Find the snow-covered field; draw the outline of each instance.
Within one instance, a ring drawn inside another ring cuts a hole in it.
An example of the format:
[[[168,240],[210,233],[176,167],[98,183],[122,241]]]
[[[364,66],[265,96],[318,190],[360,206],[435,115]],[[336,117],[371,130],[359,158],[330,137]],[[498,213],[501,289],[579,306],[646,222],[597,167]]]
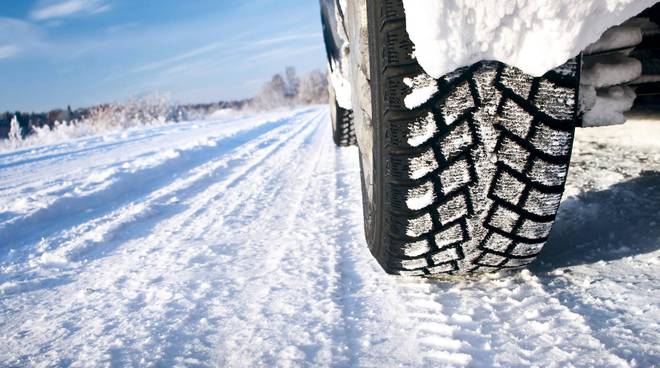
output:
[[[660,123],[638,119],[622,127],[580,130],[577,138],[567,191],[551,240],[539,260],[529,270],[472,280],[434,280],[408,279],[385,275],[370,255],[363,240],[357,149],[336,149],[332,142],[328,110],[321,108],[141,128],[0,154],[0,366],[25,366],[429,366],[650,367],[660,363]]]

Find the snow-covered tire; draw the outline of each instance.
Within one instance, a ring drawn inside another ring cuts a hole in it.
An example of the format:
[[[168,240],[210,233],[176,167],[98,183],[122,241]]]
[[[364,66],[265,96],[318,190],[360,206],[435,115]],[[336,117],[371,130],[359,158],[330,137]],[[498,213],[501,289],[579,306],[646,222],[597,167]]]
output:
[[[529,76],[516,69],[497,62],[481,62],[454,72],[434,81],[426,74],[412,56],[413,47],[407,35],[402,0],[375,0],[367,2],[371,99],[373,126],[373,165],[361,159],[366,236],[371,252],[388,273],[411,275],[462,274],[520,267],[532,261],[547,240],[560,202],[568,169],[577,113],[579,61],[575,59],[539,78]],[[421,80],[438,88],[431,98],[416,108],[407,108],[403,101],[412,91],[410,84]],[[366,184],[365,179],[371,176],[373,185]]]
[[[337,146],[344,147],[352,146],[356,145],[356,139],[353,121],[352,111],[344,109],[338,105],[335,100],[334,104],[331,102],[331,117],[333,124],[333,140]]]

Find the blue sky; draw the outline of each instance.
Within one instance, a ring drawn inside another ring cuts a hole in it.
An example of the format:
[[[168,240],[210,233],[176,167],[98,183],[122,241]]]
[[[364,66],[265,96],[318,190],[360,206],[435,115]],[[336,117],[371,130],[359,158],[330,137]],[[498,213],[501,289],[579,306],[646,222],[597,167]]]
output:
[[[325,66],[318,3],[312,0],[0,0],[0,110],[43,111],[70,105],[74,108],[158,92],[180,102],[202,102],[249,97],[268,79],[287,65],[294,65],[300,73]]]

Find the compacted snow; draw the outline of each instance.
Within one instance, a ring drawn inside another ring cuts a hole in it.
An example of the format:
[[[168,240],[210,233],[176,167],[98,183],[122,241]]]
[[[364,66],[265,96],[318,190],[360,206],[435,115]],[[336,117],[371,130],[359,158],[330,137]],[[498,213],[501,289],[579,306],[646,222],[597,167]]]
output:
[[[395,277],[384,274],[369,253],[363,239],[357,149],[335,149],[326,107],[259,115],[140,128],[0,154],[0,366],[436,366],[649,367],[660,362],[660,272],[660,123],[636,118],[626,126],[579,131],[565,199],[548,246],[531,269],[476,279],[434,280]]]

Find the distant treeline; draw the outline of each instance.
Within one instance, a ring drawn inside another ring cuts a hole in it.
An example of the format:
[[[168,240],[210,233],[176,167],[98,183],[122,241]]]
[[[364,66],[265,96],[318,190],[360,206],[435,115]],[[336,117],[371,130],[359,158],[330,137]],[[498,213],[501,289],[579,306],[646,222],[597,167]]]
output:
[[[19,112],[21,111],[0,113],[0,139],[7,139],[10,131],[11,121],[15,116],[21,128],[23,137],[27,136],[34,133],[35,129],[47,126],[52,129],[56,123],[69,122],[79,122],[84,121],[99,111],[110,109],[114,105],[108,104],[94,106],[85,108],[80,108],[73,110],[69,107],[66,109],[58,109],[47,112]],[[211,103],[203,103],[172,106],[169,110],[165,119],[174,122],[187,119],[193,116],[202,116],[221,109],[241,109],[249,103],[249,100],[239,100],[235,101],[223,101]]]
[[[39,130],[43,133],[43,128],[47,126],[49,130],[58,129],[58,125],[84,127],[94,127],[100,131],[117,128],[124,128],[142,124],[184,121],[203,118],[219,110],[228,109],[240,110],[244,109],[267,110],[281,107],[328,103],[328,91],[327,74],[319,70],[312,70],[299,78],[294,67],[286,67],[284,74],[278,73],[265,83],[254,98],[241,100],[191,104],[173,104],[165,98],[157,95],[134,98],[121,102],[93,106],[73,110],[69,107],[40,113],[30,112],[12,112],[0,113],[0,139],[8,139],[10,135],[17,140],[34,134]],[[15,116],[19,126],[14,125],[14,132],[11,134],[11,122]]]
[[[65,110],[58,109],[47,112],[38,113],[32,112],[28,113],[19,111],[15,112],[6,112],[0,114],[0,138],[4,139],[8,138],[11,120],[15,116],[22,129],[23,135],[28,135],[36,128],[40,128],[47,125],[52,128],[56,122],[66,121],[81,120],[86,117],[89,109],[78,109],[74,111],[69,107]]]

